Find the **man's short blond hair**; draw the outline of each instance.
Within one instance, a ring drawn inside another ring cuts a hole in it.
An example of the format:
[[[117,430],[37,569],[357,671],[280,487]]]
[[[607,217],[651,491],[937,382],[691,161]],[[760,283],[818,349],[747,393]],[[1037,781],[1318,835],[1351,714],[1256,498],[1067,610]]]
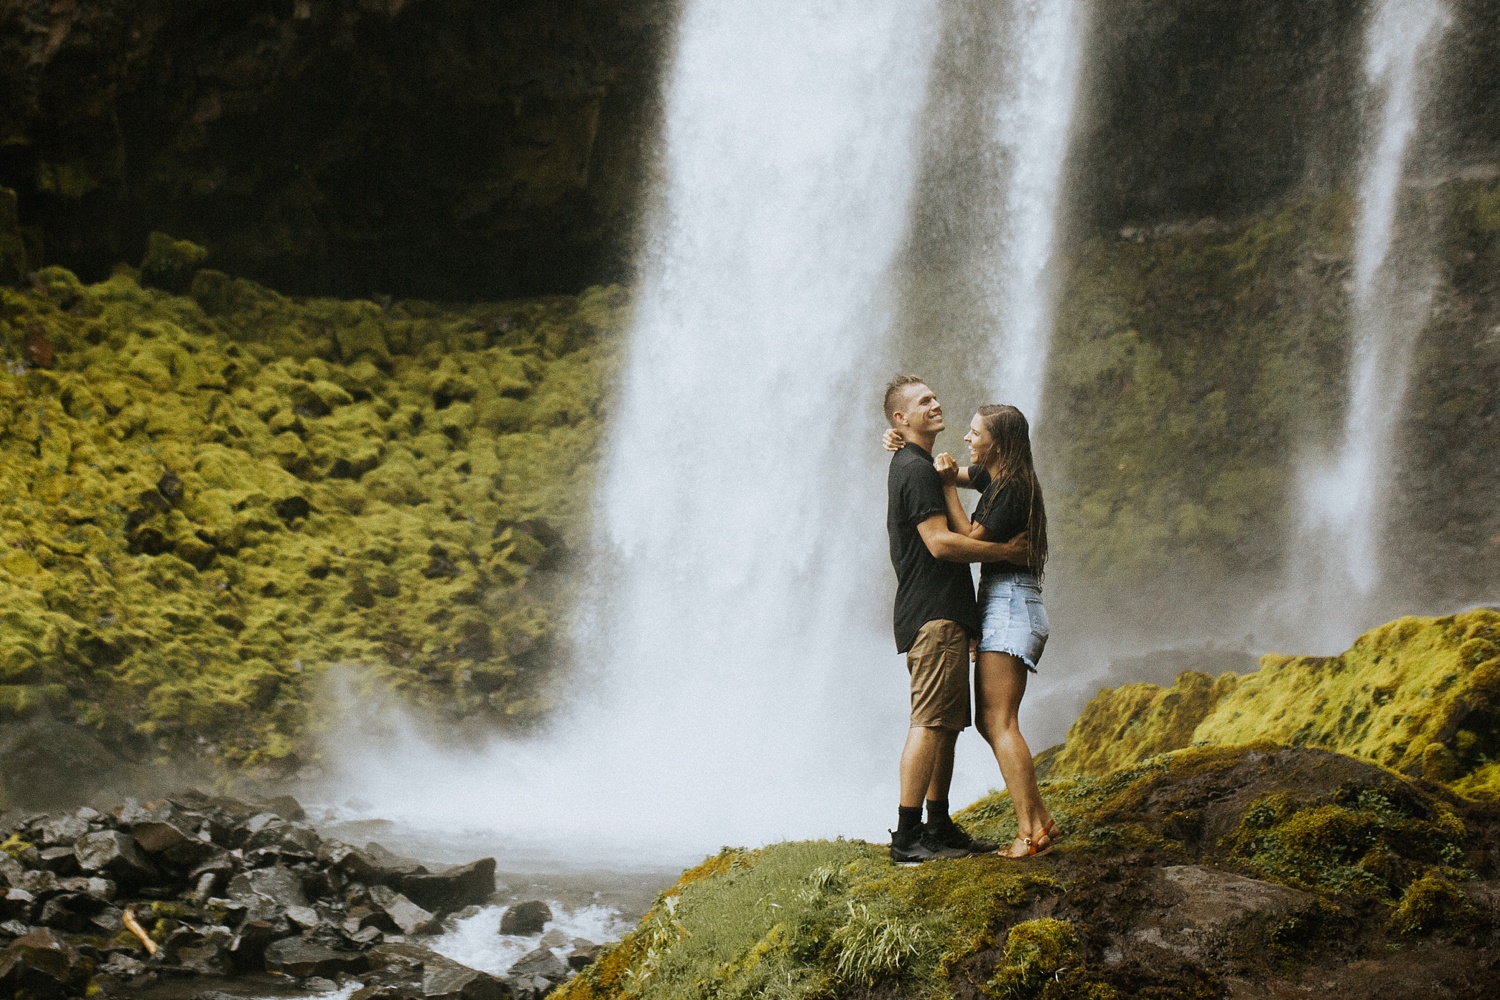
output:
[[[884,396],[884,411],[886,419],[891,426],[895,426],[894,415],[899,411],[908,387],[915,385],[926,385],[925,379],[914,375],[904,374],[898,374],[887,383]]]

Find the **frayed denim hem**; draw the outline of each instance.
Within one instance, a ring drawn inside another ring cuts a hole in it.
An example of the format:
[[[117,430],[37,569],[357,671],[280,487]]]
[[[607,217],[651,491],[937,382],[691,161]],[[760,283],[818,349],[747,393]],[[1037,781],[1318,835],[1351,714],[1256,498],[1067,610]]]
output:
[[[989,652],[1012,656],[1020,660],[1031,674],[1039,674],[1037,666],[1033,659],[1025,652],[1007,648],[997,649],[987,649],[982,645],[978,648],[978,652]]]

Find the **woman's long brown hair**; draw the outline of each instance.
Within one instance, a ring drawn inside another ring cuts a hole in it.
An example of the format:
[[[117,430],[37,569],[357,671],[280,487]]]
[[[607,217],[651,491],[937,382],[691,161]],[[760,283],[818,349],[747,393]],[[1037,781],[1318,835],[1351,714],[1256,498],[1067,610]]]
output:
[[[1028,506],[1026,529],[1029,535],[1028,568],[1040,578],[1042,574],[1048,552],[1045,507],[1041,485],[1035,471],[1029,435],[1029,425],[1022,412],[1013,405],[993,404],[980,407],[977,412],[996,449],[1000,470],[992,486],[993,492],[980,521],[987,516],[1004,488],[1011,482],[1018,480],[1026,491]]]

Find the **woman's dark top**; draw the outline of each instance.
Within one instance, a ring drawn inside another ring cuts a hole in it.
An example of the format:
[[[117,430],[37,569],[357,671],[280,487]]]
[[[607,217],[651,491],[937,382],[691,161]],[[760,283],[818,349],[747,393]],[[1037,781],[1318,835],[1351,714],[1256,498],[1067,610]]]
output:
[[[971,520],[983,524],[991,541],[1005,542],[1028,528],[1031,505],[1030,491],[1025,483],[1014,477],[997,489],[984,466],[975,464],[968,467],[970,485],[982,491]],[[1030,572],[1029,566],[1006,563],[987,563],[981,564],[981,581],[1019,570]]]

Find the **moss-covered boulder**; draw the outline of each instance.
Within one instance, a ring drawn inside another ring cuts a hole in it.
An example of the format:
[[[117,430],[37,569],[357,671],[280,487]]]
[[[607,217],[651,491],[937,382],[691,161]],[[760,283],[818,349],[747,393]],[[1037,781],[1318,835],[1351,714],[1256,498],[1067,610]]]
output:
[[[851,841],[776,844],[756,851],[726,850],[683,875],[628,936],[557,994],[564,1000],[636,997],[810,997],[1198,998],[1316,992],[1329,997],[1366,997],[1371,981],[1392,982],[1392,996],[1483,997],[1500,940],[1487,902],[1500,874],[1491,846],[1500,826],[1495,810],[1355,758],[1319,749],[1261,746],[1189,748],[1104,774],[1043,780],[1042,791],[1067,834],[1051,856],[1019,862],[990,855],[900,869],[890,864],[884,846]],[[956,816],[978,834],[1007,839],[1016,831],[1008,797],[996,793]]]
[[[1405,617],[1370,631],[1339,657],[1265,656],[1258,671],[1238,678],[1231,674],[1212,682],[1205,675],[1185,672],[1171,688],[1135,684],[1100,692],[1070,729],[1067,740],[1052,762],[1051,775],[1100,774],[1159,753],[1192,745],[1235,745],[1261,740],[1331,749],[1443,783],[1469,795],[1500,796],[1500,612],[1483,608],[1440,618]]]
[[[520,724],[545,713],[566,542],[583,530],[605,378],[628,305],[622,289],[458,309],[427,304],[292,300],[241,279],[199,271],[192,298],[142,287],[128,268],[96,286],[51,267],[22,289],[0,292],[0,721],[50,718],[78,723],[140,760],[184,755],[243,765],[294,763],[318,678],[334,664],[354,664],[366,682],[398,689],[455,717],[480,716]],[[50,369],[37,368],[28,347],[42,335],[53,353]]]

